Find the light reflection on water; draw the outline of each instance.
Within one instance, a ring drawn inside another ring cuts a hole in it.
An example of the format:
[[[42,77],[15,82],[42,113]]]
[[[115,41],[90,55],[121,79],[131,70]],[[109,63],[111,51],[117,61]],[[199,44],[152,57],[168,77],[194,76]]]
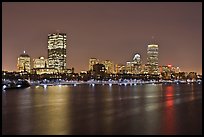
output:
[[[21,89],[2,92],[3,134],[192,134],[194,133],[201,134],[202,125],[201,121],[202,117],[202,85],[161,85],[162,84],[156,85],[149,84],[145,85],[138,85],[134,86],[124,85],[119,86],[115,85],[87,85],[49,86],[45,88],[41,86],[37,87],[31,87],[23,90]],[[182,119],[184,113],[186,119]]]

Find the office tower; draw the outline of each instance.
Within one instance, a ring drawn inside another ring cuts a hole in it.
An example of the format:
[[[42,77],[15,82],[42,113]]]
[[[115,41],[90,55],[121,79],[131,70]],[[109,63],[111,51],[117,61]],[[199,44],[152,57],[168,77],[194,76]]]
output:
[[[129,74],[133,74],[134,66],[133,62],[129,61],[127,62],[126,63],[126,73]]]
[[[101,63],[104,64],[106,69],[106,73],[113,73],[114,69],[114,67],[113,62],[109,60],[106,60]]]
[[[134,61],[130,61],[126,62],[126,73],[131,74],[140,74],[141,72],[141,68],[142,70],[141,65],[141,57],[138,53],[134,55],[133,60]]]
[[[29,55],[25,53],[25,50],[24,53],[19,56],[18,59],[17,65],[18,71],[21,71],[19,72],[23,71],[26,72],[24,71],[30,72],[31,68],[31,60],[30,62],[31,59]]]
[[[142,62],[141,59],[141,55],[137,53],[136,53],[134,57],[133,58],[133,64],[134,68],[133,73],[136,74],[140,74],[142,69],[141,62]]]
[[[155,75],[159,74],[158,63],[158,45],[154,44],[149,44],[147,50],[147,58],[148,72],[150,74],[157,74]]]
[[[49,68],[53,68],[58,70],[61,71],[65,70],[66,68],[66,54],[67,38],[66,33],[55,33],[51,34],[48,34],[48,64]]]
[[[89,61],[89,70],[92,71],[93,71],[93,65],[100,63],[99,62],[99,60],[95,58],[90,58]]]
[[[33,59],[33,68],[44,68],[48,67],[48,60],[43,57],[40,57],[36,59]]]

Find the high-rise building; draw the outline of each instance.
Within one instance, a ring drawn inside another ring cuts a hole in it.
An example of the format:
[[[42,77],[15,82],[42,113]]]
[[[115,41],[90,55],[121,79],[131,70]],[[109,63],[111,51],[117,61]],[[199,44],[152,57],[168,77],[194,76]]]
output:
[[[141,59],[141,55],[137,53],[136,53],[133,59],[133,64],[134,68],[133,73],[136,74],[140,74],[142,69],[141,63],[142,63]]]
[[[90,58],[89,61],[89,70],[92,71],[93,71],[93,65],[98,64],[99,63],[99,59],[94,58]]]
[[[104,64],[106,69],[106,73],[113,73],[114,69],[114,65],[112,61],[108,60],[106,60],[101,63]]]
[[[21,71],[19,72],[23,71],[26,72],[24,71],[30,72],[31,68],[31,59],[29,55],[25,53],[25,50],[24,53],[19,56],[18,59],[17,65],[18,71]]]
[[[133,74],[134,66],[133,62],[129,61],[127,62],[126,63],[126,73],[129,74]]]
[[[159,74],[158,61],[158,45],[154,44],[149,44],[147,50],[147,58],[148,72],[150,74],[157,74],[155,75]]]
[[[138,53],[134,55],[133,60],[134,61],[130,61],[126,62],[126,73],[131,74],[140,74],[141,72],[142,67],[141,66],[141,57]]]
[[[59,69],[57,70],[62,71],[66,69],[66,54],[67,38],[66,33],[55,33],[51,34],[48,34],[48,64],[49,68]]]
[[[48,67],[48,60],[43,57],[40,57],[36,59],[33,59],[33,68],[44,68]]]

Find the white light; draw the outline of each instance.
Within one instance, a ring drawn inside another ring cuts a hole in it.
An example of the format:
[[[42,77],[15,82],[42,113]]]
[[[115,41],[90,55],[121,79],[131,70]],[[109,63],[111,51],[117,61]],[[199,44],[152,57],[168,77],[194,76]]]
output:
[[[95,84],[92,84],[92,86],[95,86]]]
[[[44,88],[47,88],[47,85],[44,85]]]
[[[4,85],[3,88],[4,89],[8,86]]]
[[[21,85],[17,85],[17,87],[21,87]]]
[[[110,86],[112,86],[111,82],[109,85]]]
[[[73,85],[76,86],[76,83]]]

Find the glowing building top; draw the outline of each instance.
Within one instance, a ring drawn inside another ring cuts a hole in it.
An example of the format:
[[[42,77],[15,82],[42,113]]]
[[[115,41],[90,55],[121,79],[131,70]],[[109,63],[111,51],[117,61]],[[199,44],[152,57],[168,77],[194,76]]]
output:
[[[31,68],[31,62],[30,61],[31,59],[29,55],[25,53],[25,50],[18,58],[17,64],[17,68],[19,72],[24,71],[30,72]]]

